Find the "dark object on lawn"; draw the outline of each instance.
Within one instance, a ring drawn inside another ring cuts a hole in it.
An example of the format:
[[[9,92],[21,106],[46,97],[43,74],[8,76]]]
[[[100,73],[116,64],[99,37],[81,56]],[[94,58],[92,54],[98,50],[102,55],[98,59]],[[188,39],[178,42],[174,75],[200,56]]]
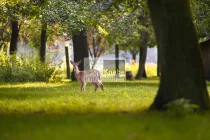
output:
[[[210,39],[209,39],[205,41],[200,43],[202,58],[204,69],[205,78],[206,80],[210,80]]]
[[[131,71],[126,71],[126,80],[134,80],[134,79],[133,75]]]

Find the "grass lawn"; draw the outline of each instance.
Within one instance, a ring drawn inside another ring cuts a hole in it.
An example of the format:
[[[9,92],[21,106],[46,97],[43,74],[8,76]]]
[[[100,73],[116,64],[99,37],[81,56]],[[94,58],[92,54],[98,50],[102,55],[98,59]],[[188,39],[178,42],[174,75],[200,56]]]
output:
[[[210,138],[210,113],[199,115],[193,114],[182,117],[171,116],[169,113],[149,112],[143,111],[148,108],[154,99],[158,88],[158,79],[148,79],[140,81],[121,83],[104,83],[105,87],[105,92],[100,91],[94,92],[94,87],[90,84],[88,84],[85,92],[80,92],[80,86],[78,82],[56,83],[35,83],[13,84],[0,84],[0,140],[61,140],[65,139],[80,140],[84,139],[97,140],[122,140],[126,139],[130,140],[134,140],[138,139],[143,140],[167,140],[188,139],[205,140]]]

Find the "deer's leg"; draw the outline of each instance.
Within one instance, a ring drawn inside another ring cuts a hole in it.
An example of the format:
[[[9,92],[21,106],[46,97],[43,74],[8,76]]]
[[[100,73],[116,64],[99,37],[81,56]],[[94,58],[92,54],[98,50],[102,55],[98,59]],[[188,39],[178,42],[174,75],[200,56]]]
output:
[[[98,87],[97,83],[96,85],[95,83],[95,93]]]
[[[99,88],[103,89],[101,90],[104,91],[104,86],[100,80],[98,83],[97,81],[97,85],[101,87]]]
[[[83,83],[81,81],[81,89],[80,87],[82,93],[83,89]]]
[[[95,87],[95,93],[98,87],[97,83],[93,82],[91,82]]]
[[[99,85],[102,91],[104,91],[104,86],[101,81],[100,83],[99,81]]]
[[[84,82],[82,82],[82,91],[85,91],[86,83]]]
[[[81,82],[81,92],[85,90],[86,84],[87,83]]]
[[[86,83],[84,83],[83,87],[83,91],[85,91],[86,85]]]

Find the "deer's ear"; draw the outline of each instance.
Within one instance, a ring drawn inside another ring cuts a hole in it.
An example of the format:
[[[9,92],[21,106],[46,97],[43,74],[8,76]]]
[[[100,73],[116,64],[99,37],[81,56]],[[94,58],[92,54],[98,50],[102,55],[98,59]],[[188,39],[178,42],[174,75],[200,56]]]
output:
[[[79,66],[82,61],[83,60],[81,60],[77,62],[77,63]]]
[[[70,59],[70,63],[73,64],[73,63]]]

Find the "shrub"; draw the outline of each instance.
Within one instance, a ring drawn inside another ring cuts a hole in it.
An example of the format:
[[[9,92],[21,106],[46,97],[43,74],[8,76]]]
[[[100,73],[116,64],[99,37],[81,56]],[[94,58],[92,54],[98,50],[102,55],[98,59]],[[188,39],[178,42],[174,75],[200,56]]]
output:
[[[165,106],[168,110],[169,114],[177,116],[183,116],[185,115],[199,110],[199,106],[195,104],[191,104],[190,100],[189,100],[182,98],[180,99],[179,99],[172,101],[165,105]]]
[[[1,52],[0,53],[0,81],[3,82],[22,82],[43,81],[47,82],[49,81],[51,77],[56,77],[55,75],[59,73],[60,69],[58,69],[56,65],[53,65],[48,61],[44,63],[41,63],[38,57],[32,55],[27,57],[23,55],[21,57],[11,56],[7,56],[5,53]],[[54,80],[59,80],[54,78]]]

